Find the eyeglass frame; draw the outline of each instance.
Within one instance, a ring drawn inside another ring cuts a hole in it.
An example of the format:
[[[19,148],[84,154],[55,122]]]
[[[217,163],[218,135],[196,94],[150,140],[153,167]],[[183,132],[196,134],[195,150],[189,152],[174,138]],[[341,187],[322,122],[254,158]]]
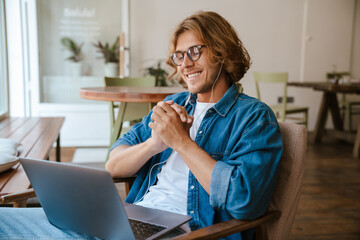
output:
[[[176,51],[170,55],[170,58],[174,65],[178,66],[182,66],[180,65],[184,62],[185,56],[185,52],[186,54],[191,61],[194,62],[200,59],[201,55],[201,49],[207,47],[206,45],[193,45],[195,46],[190,46],[187,50],[183,51]],[[199,58],[195,60],[193,60],[190,54],[190,52],[189,50],[194,47],[198,49],[199,51]],[[175,54],[177,53],[181,53],[183,58],[182,62],[180,64],[176,64],[173,58],[173,56],[177,56]]]

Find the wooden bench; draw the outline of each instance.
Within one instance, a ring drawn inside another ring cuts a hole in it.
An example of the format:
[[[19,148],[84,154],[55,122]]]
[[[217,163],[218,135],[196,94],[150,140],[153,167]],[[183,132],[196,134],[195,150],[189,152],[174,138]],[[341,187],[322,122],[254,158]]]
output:
[[[8,117],[1,120],[0,123],[0,138],[9,138],[17,141],[21,143],[21,148],[22,150],[19,156],[40,159],[49,160],[49,153],[53,146],[54,142],[56,142],[56,161],[60,161],[60,130],[64,121],[64,117],[41,117],[19,118]],[[30,183],[21,165],[18,163],[11,169],[0,174],[0,196],[21,192],[25,192],[30,187]],[[2,196],[0,199],[0,203],[7,203]],[[16,206],[20,206],[27,203],[25,202],[16,203]]]

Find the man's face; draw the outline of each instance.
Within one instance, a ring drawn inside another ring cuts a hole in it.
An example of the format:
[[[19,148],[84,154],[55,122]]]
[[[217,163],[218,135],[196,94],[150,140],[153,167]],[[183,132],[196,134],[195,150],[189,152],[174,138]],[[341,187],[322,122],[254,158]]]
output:
[[[186,53],[184,53],[184,61],[181,65],[177,67],[178,72],[186,83],[188,88],[189,92],[194,93],[198,93],[204,95],[209,101],[212,86],[218,74],[218,67],[210,61],[207,47],[205,47],[200,50],[201,54],[200,58],[196,61],[191,61],[188,57]],[[179,35],[176,48],[176,51],[187,51],[188,47],[205,44],[197,38],[191,31],[187,31]]]

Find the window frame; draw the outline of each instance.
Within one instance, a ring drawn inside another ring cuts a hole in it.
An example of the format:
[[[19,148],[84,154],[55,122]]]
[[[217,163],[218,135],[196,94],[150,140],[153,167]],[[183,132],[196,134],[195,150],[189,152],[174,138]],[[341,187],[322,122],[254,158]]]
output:
[[[0,0],[0,93],[2,100],[1,98],[0,105],[0,120],[8,116],[9,116],[9,83],[8,78],[9,80],[8,69],[7,49],[6,32],[6,25],[5,4],[5,0]]]

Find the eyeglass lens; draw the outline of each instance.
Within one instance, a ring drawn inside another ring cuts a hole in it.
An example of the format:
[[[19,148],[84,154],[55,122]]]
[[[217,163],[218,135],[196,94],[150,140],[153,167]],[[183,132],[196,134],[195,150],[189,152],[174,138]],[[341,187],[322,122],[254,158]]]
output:
[[[191,46],[186,52],[186,53],[188,57],[191,61],[197,61],[200,57],[200,52],[201,46]],[[179,66],[183,63],[184,59],[184,52],[177,51],[171,55],[171,58],[174,64],[178,66]]]

